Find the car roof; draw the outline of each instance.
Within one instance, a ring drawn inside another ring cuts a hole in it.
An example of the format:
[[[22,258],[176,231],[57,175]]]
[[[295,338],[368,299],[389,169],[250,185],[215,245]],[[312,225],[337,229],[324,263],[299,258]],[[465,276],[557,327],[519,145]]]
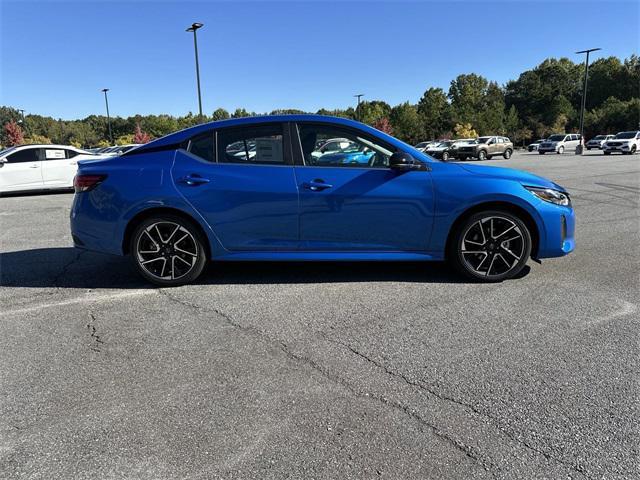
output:
[[[332,124],[336,126],[341,126],[355,128],[376,136],[399,148],[413,147],[381,131],[369,126],[356,121],[345,118],[311,114],[296,114],[292,115],[270,115],[251,117],[246,117],[223,120],[207,123],[195,126],[173,133],[150,142],[125,154],[143,153],[148,150],[162,149],[162,147],[171,147],[181,143],[200,133],[203,133],[213,129],[240,126],[258,125],[271,123],[290,122],[312,122]]]
[[[20,149],[31,148],[40,148],[61,149],[68,149],[83,153],[92,154],[86,150],[69,145],[51,144],[24,144],[22,145],[15,146],[16,151]]]

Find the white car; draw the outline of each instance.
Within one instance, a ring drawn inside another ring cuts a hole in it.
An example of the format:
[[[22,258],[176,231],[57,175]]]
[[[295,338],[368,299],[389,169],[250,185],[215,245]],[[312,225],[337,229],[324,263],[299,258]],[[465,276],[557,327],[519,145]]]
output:
[[[614,135],[598,135],[588,141],[585,146],[586,146],[587,150],[591,150],[593,148],[602,149],[603,144],[607,141],[614,138]]]
[[[640,150],[640,131],[619,132],[614,138],[604,143],[603,148],[604,154],[607,155],[613,152],[619,152],[623,154],[633,154]]]
[[[123,145],[114,146],[100,152],[100,155],[112,156],[121,155],[126,152],[141,145],[139,144],[127,144]]]
[[[538,146],[538,153],[543,154],[550,152],[561,154],[567,151],[575,151],[575,149],[580,143],[580,134],[553,134]]]
[[[414,148],[422,152],[426,152],[430,147],[435,145],[439,143],[438,141],[428,141],[424,142],[421,142],[415,145]]]
[[[528,147],[527,147],[529,152],[536,151],[537,151],[540,144],[546,140],[547,139],[539,139],[528,145]]]
[[[76,173],[78,160],[95,159],[95,155],[87,151],[70,146],[60,145],[22,145],[0,151],[0,193],[34,190],[59,189],[73,188],[73,180]]]

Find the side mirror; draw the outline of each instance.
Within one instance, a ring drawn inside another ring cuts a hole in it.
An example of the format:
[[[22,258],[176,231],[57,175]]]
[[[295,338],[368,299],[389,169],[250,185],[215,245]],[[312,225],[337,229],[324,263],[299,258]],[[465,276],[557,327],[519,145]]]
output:
[[[399,151],[392,154],[389,160],[389,167],[392,169],[402,171],[417,170],[421,170],[425,169],[425,165],[421,162],[416,161],[409,153]]]

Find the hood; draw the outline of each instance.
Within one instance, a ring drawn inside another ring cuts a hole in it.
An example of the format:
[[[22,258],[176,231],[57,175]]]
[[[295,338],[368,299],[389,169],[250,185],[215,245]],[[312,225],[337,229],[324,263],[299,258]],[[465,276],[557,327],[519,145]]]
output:
[[[524,185],[555,189],[565,192],[566,189],[552,181],[542,177],[526,172],[509,168],[457,163],[459,167],[475,175],[511,180],[519,182]]]

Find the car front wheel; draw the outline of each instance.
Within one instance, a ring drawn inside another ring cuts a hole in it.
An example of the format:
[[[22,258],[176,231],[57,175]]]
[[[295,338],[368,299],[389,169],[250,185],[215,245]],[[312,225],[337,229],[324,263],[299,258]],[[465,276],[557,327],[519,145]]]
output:
[[[469,217],[456,232],[450,254],[450,258],[457,270],[472,279],[487,282],[497,282],[514,277],[523,269],[531,253],[532,244],[531,235],[525,223],[517,216],[508,212],[500,211],[487,211],[477,213]]]
[[[563,154],[564,152],[564,147],[562,146],[560,146],[557,151],[558,154]]]
[[[201,234],[193,223],[181,217],[167,214],[149,218],[140,223],[135,229],[131,238],[130,251],[134,265],[139,273],[150,282],[163,287],[170,287],[182,285],[192,282],[198,278],[204,269],[206,262],[205,242]]]
[[[512,151],[509,149],[508,149],[504,152],[503,157],[506,159],[510,159],[511,155],[512,155]]]
[[[445,152],[442,153],[442,160],[444,161],[448,161],[449,157],[449,153],[445,151]]]
[[[485,151],[484,150],[480,150],[478,153],[478,159],[479,161],[483,161],[487,159],[487,155]]]

